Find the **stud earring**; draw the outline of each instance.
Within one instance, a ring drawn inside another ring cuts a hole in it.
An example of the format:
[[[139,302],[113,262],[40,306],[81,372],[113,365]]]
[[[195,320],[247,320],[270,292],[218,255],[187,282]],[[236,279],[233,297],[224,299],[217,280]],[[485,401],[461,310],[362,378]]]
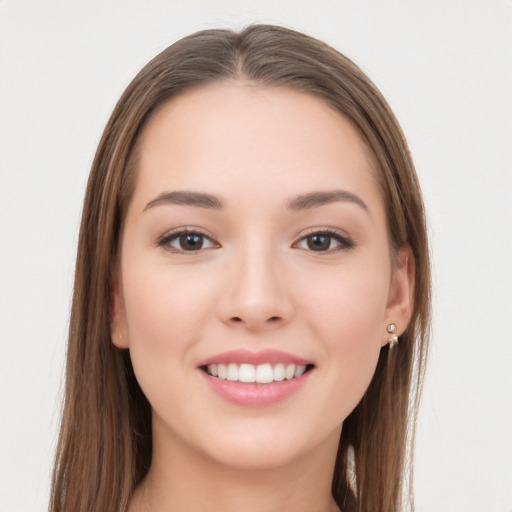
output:
[[[389,349],[393,349],[393,348],[398,342],[398,336],[395,334],[397,330],[397,328],[396,324],[392,323],[387,326],[387,332],[393,335],[388,339],[389,345]]]

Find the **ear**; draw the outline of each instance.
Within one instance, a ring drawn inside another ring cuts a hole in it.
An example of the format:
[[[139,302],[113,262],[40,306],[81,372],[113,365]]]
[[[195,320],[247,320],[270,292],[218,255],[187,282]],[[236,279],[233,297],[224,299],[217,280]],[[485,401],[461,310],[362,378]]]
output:
[[[397,328],[395,335],[400,336],[405,331],[412,314],[414,303],[415,265],[414,257],[411,248],[407,245],[401,247],[397,255],[388,298],[388,302],[384,318],[382,346],[387,345],[390,335],[387,331],[388,325],[395,324]]]
[[[112,343],[117,347],[121,349],[129,348],[128,339],[128,333],[125,310],[122,291],[122,285],[119,276],[115,275],[112,282],[110,321],[110,330]]]

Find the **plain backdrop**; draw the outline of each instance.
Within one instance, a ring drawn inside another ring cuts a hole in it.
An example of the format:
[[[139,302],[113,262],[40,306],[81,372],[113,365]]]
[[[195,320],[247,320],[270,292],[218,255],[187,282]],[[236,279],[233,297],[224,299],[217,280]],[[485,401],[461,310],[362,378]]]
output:
[[[435,281],[433,345],[420,419],[415,463],[417,512],[512,512],[512,98],[512,4],[511,0],[335,1],[225,1],[48,1],[0,0],[0,512],[44,512],[49,492],[49,477],[59,418],[59,402],[79,219],[85,184],[95,148],[115,102],[132,77],[153,56],[179,37],[212,26],[238,29],[254,21],[286,25],[325,40],[357,62],[383,91],[406,132],[417,166],[429,214]]]

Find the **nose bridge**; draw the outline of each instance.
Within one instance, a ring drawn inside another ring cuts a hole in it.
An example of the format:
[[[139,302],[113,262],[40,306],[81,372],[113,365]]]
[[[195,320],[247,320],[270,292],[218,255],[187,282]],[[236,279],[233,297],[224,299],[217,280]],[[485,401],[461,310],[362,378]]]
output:
[[[291,303],[283,272],[281,259],[277,249],[268,239],[254,237],[238,249],[233,258],[234,271],[229,294],[226,298],[223,315],[225,320],[230,323],[242,324],[251,329],[269,328],[271,326],[281,325],[291,317]]]

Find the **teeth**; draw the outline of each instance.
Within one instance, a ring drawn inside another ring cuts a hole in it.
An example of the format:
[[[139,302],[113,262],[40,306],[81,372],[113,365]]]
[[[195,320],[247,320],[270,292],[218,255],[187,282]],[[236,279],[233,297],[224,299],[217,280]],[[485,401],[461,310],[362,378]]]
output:
[[[294,377],[298,377],[300,376],[305,372],[306,366],[302,365],[298,365],[296,368],[294,375]]]
[[[289,380],[293,378],[295,373],[296,365],[292,364],[288,364],[286,367],[285,372],[285,379]]]
[[[218,378],[223,379],[225,380],[227,377],[227,366],[222,364],[219,364],[218,367]]]
[[[281,381],[284,380],[285,376],[285,369],[284,364],[278,364],[274,367],[273,372],[273,380],[277,381]]]
[[[269,383],[273,381],[273,370],[271,365],[269,364],[265,364],[261,365],[258,365],[256,369],[256,382],[261,383]]]
[[[240,366],[239,377],[239,381],[249,383],[257,381],[256,380],[256,370],[254,366],[255,365],[245,364],[241,364]]]
[[[226,379],[232,381],[237,381],[239,378],[239,372],[238,365],[231,362],[228,366],[227,371],[227,375]]]
[[[262,384],[281,381],[299,377],[305,373],[306,369],[305,365],[286,364],[280,363],[273,366],[268,363],[259,365],[228,363],[230,364],[213,364],[207,366],[207,373],[220,379],[234,382],[238,381],[246,383],[260,383]]]

